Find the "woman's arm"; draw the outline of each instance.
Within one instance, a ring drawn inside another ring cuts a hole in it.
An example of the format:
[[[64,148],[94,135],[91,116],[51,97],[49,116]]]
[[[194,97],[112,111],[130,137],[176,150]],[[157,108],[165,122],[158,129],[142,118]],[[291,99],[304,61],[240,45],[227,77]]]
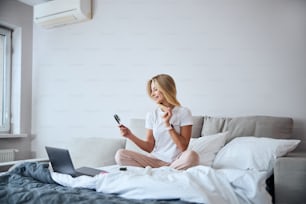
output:
[[[165,125],[165,126],[169,128],[169,132],[174,142],[178,147],[181,151],[185,151],[188,147],[191,136],[192,130],[192,125],[181,126],[180,129],[180,134],[176,132],[174,128],[172,126],[171,128],[170,119],[172,116],[172,110],[171,108],[163,107],[165,109],[163,109],[165,113],[164,112],[163,118]]]
[[[181,134],[178,134],[175,130],[174,128],[170,129],[169,130],[170,135],[174,142],[178,147],[181,151],[185,151],[188,147],[191,136],[192,129],[192,125],[189,125],[185,126],[181,126],[180,129]]]
[[[151,129],[147,129],[146,134],[146,140],[143,140],[138,137],[131,132],[130,129],[123,125],[121,125],[119,126],[122,136],[123,136],[127,138],[133,142],[140,148],[145,151],[151,153],[153,149],[155,144],[155,141],[153,136],[153,132]]]

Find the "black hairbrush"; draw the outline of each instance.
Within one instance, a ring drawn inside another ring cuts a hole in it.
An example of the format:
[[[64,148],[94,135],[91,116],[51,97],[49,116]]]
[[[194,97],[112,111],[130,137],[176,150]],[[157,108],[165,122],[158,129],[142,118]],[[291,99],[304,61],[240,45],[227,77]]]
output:
[[[116,121],[119,125],[121,124],[120,119],[120,117],[116,114],[114,114],[114,117]]]

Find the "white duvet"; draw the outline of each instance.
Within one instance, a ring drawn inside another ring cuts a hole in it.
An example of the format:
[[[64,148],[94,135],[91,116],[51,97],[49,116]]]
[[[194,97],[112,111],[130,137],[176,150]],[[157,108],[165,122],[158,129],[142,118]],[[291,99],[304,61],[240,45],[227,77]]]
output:
[[[76,187],[80,187],[94,189],[98,192],[109,193],[114,193],[125,198],[134,199],[180,199],[185,201],[212,204],[220,204],[224,203],[231,204],[246,204],[250,203],[261,204],[272,204],[272,198],[265,189],[266,186],[265,181],[267,177],[267,172],[238,170],[236,169],[221,169],[217,170],[206,166],[201,166],[193,167],[187,170],[183,171],[176,170],[169,167],[151,168],[128,167],[126,171],[119,171],[119,166],[109,166],[102,168],[110,172],[105,174],[101,174],[94,177],[82,176],[74,178],[68,175],[52,172],[51,173],[52,178],[58,183],[65,186]]]

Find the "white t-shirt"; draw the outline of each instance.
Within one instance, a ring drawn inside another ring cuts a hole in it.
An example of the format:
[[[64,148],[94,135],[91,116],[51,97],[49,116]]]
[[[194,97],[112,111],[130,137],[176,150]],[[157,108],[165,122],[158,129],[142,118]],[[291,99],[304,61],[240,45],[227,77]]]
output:
[[[162,117],[164,113],[158,106],[154,111],[147,113],[145,127],[153,130],[153,134],[155,141],[155,145],[153,151],[150,153],[155,157],[166,162],[172,162],[181,152],[173,141],[169,132],[163,121]],[[172,112],[172,116],[170,120],[170,124],[172,124],[176,132],[180,135],[180,127],[182,126],[193,125],[192,115],[190,110],[188,108],[180,106],[175,106]]]

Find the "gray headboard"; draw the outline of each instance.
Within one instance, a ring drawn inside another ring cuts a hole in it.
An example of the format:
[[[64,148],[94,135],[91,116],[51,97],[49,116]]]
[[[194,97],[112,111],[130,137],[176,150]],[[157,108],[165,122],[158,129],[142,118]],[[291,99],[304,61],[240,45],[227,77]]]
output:
[[[284,139],[291,138],[293,129],[293,119],[288,117],[261,116],[251,116],[235,117],[231,118],[227,117],[222,118],[207,116],[203,116],[203,124],[201,132],[201,136],[209,135],[220,132],[229,131],[230,136],[228,138],[228,142],[235,137],[246,136],[266,137]]]
[[[288,117],[261,116],[255,116],[231,117],[226,117],[200,116],[193,116],[193,120],[192,135],[193,138],[215,134],[220,132],[229,131],[229,136],[227,139],[227,143],[235,137],[245,136],[249,136],[266,137],[284,139],[292,137],[293,125],[293,119]],[[138,119],[132,118],[129,123],[130,128],[135,135],[144,139],[145,137],[145,119]],[[126,146],[127,149],[136,150],[142,152],[135,144],[128,140],[127,139]]]

